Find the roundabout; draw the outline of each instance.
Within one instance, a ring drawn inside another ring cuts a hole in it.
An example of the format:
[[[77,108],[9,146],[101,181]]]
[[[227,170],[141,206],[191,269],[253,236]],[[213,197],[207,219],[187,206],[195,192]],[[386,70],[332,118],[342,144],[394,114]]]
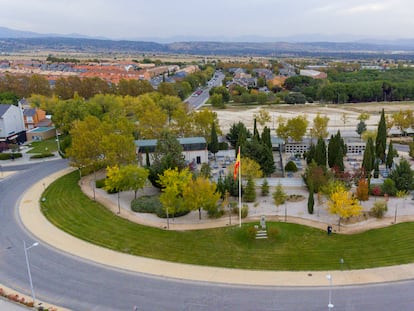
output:
[[[30,181],[29,175],[49,175],[52,171],[64,168],[65,164],[53,166],[41,164],[8,177],[7,184],[12,184],[2,190],[2,195],[23,180],[30,189],[30,183],[36,184],[21,199],[20,207],[23,211],[21,217],[24,228],[15,217],[12,207],[9,217],[2,217],[2,221],[8,221],[11,232],[3,230],[2,246],[13,240],[13,248],[18,248],[22,239],[40,240],[40,246],[33,250],[31,257],[34,268],[32,272],[39,299],[75,310],[128,310],[137,305],[143,310],[210,310],[214,309],[227,310],[256,310],[276,309],[319,310],[327,305],[327,286],[326,273],[332,274],[334,303],[336,308],[345,310],[349,308],[371,310],[391,310],[400,305],[399,310],[407,310],[414,302],[411,294],[413,287],[413,269],[412,265],[375,269],[348,271],[295,272],[269,272],[200,267],[189,265],[179,265],[139,258],[127,254],[122,260],[121,254],[85,243],[82,247],[74,246],[72,241],[66,240],[74,237],[62,237],[58,232],[52,231],[53,226],[43,222],[34,215],[36,204],[45,184],[50,184],[51,177],[36,183],[34,179]],[[2,282],[14,289],[29,293],[21,252],[16,251],[10,260],[2,261],[1,278]],[[44,231],[44,236],[39,236],[27,221]],[[78,248],[79,254],[61,246]],[[377,283],[371,285],[357,286],[365,283]],[[96,256],[98,261],[88,256]],[[26,227],[33,233],[27,233]],[[382,282],[396,281],[388,284]],[[27,216],[22,215],[29,211]]]

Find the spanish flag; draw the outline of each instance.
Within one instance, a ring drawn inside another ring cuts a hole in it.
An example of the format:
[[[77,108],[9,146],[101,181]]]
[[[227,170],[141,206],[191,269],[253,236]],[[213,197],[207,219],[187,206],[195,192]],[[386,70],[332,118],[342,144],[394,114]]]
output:
[[[237,179],[237,175],[239,170],[240,162],[240,147],[239,145],[238,152],[236,160],[234,167],[234,174],[233,176],[235,181]]]

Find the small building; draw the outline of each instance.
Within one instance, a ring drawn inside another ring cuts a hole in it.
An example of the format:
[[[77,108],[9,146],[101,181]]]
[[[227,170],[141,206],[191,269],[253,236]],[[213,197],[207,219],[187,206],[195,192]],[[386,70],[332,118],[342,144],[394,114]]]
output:
[[[2,141],[7,143],[11,143],[20,144],[26,142],[26,132],[22,110],[18,107],[14,105],[4,104],[0,104],[0,142]]]
[[[187,138],[178,138],[180,145],[184,148],[182,153],[186,162],[189,163],[194,163],[198,165],[204,163],[208,163],[208,156],[207,143],[204,137],[191,137]],[[156,139],[151,140],[136,140],[135,143],[136,147],[136,151],[138,158],[138,162],[141,166],[145,164],[145,159],[147,151],[149,155],[150,163],[153,159],[157,143]]]

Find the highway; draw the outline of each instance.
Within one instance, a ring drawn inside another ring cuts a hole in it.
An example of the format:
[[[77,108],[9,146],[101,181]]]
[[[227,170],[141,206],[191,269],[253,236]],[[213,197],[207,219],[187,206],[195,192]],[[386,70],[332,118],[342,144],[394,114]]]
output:
[[[192,282],[129,272],[100,265],[57,251],[40,240],[40,245],[29,250],[33,282],[36,294],[39,299],[74,310],[133,310],[136,305],[138,310],[300,310],[312,311],[328,309],[329,282],[326,287],[308,288],[271,287],[256,287],[212,284],[208,282]],[[15,167],[5,167],[4,170],[18,170],[17,173],[0,181],[0,283],[30,296],[30,292],[23,247],[23,239],[29,246],[36,240],[22,225],[17,210],[19,199],[24,191],[39,179],[65,167],[68,162],[59,160]],[[366,311],[391,310],[413,310],[414,302],[414,281],[401,282],[364,286],[337,287],[333,279],[332,301],[335,306],[334,310],[362,310]]]

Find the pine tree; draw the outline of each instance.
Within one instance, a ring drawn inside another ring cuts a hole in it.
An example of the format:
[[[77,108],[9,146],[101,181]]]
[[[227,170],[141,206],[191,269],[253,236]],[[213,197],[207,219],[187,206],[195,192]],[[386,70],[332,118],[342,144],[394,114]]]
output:
[[[270,128],[266,127],[265,126],[262,132],[262,136],[261,140],[263,144],[268,146],[269,148],[273,148],[272,147],[271,137]]]
[[[256,195],[255,184],[253,178],[249,177],[247,183],[245,190],[243,193],[243,201],[246,202],[254,202],[256,199]]]
[[[377,158],[381,159],[381,161],[385,161],[386,141],[387,135],[386,128],[386,124],[384,112],[384,109],[382,109],[380,120],[378,126],[377,135],[375,143],[375,154]]]
[[[262,184],[261,191],[262,196],[267,196],[269,193],[269,185],[267,179],[264,179]]]
[[[309,193],[307,206],[308,208],[308,212],[309,214],[313,214],[314,210],[314,191],[313,186],[311,181],[309,184]]]

